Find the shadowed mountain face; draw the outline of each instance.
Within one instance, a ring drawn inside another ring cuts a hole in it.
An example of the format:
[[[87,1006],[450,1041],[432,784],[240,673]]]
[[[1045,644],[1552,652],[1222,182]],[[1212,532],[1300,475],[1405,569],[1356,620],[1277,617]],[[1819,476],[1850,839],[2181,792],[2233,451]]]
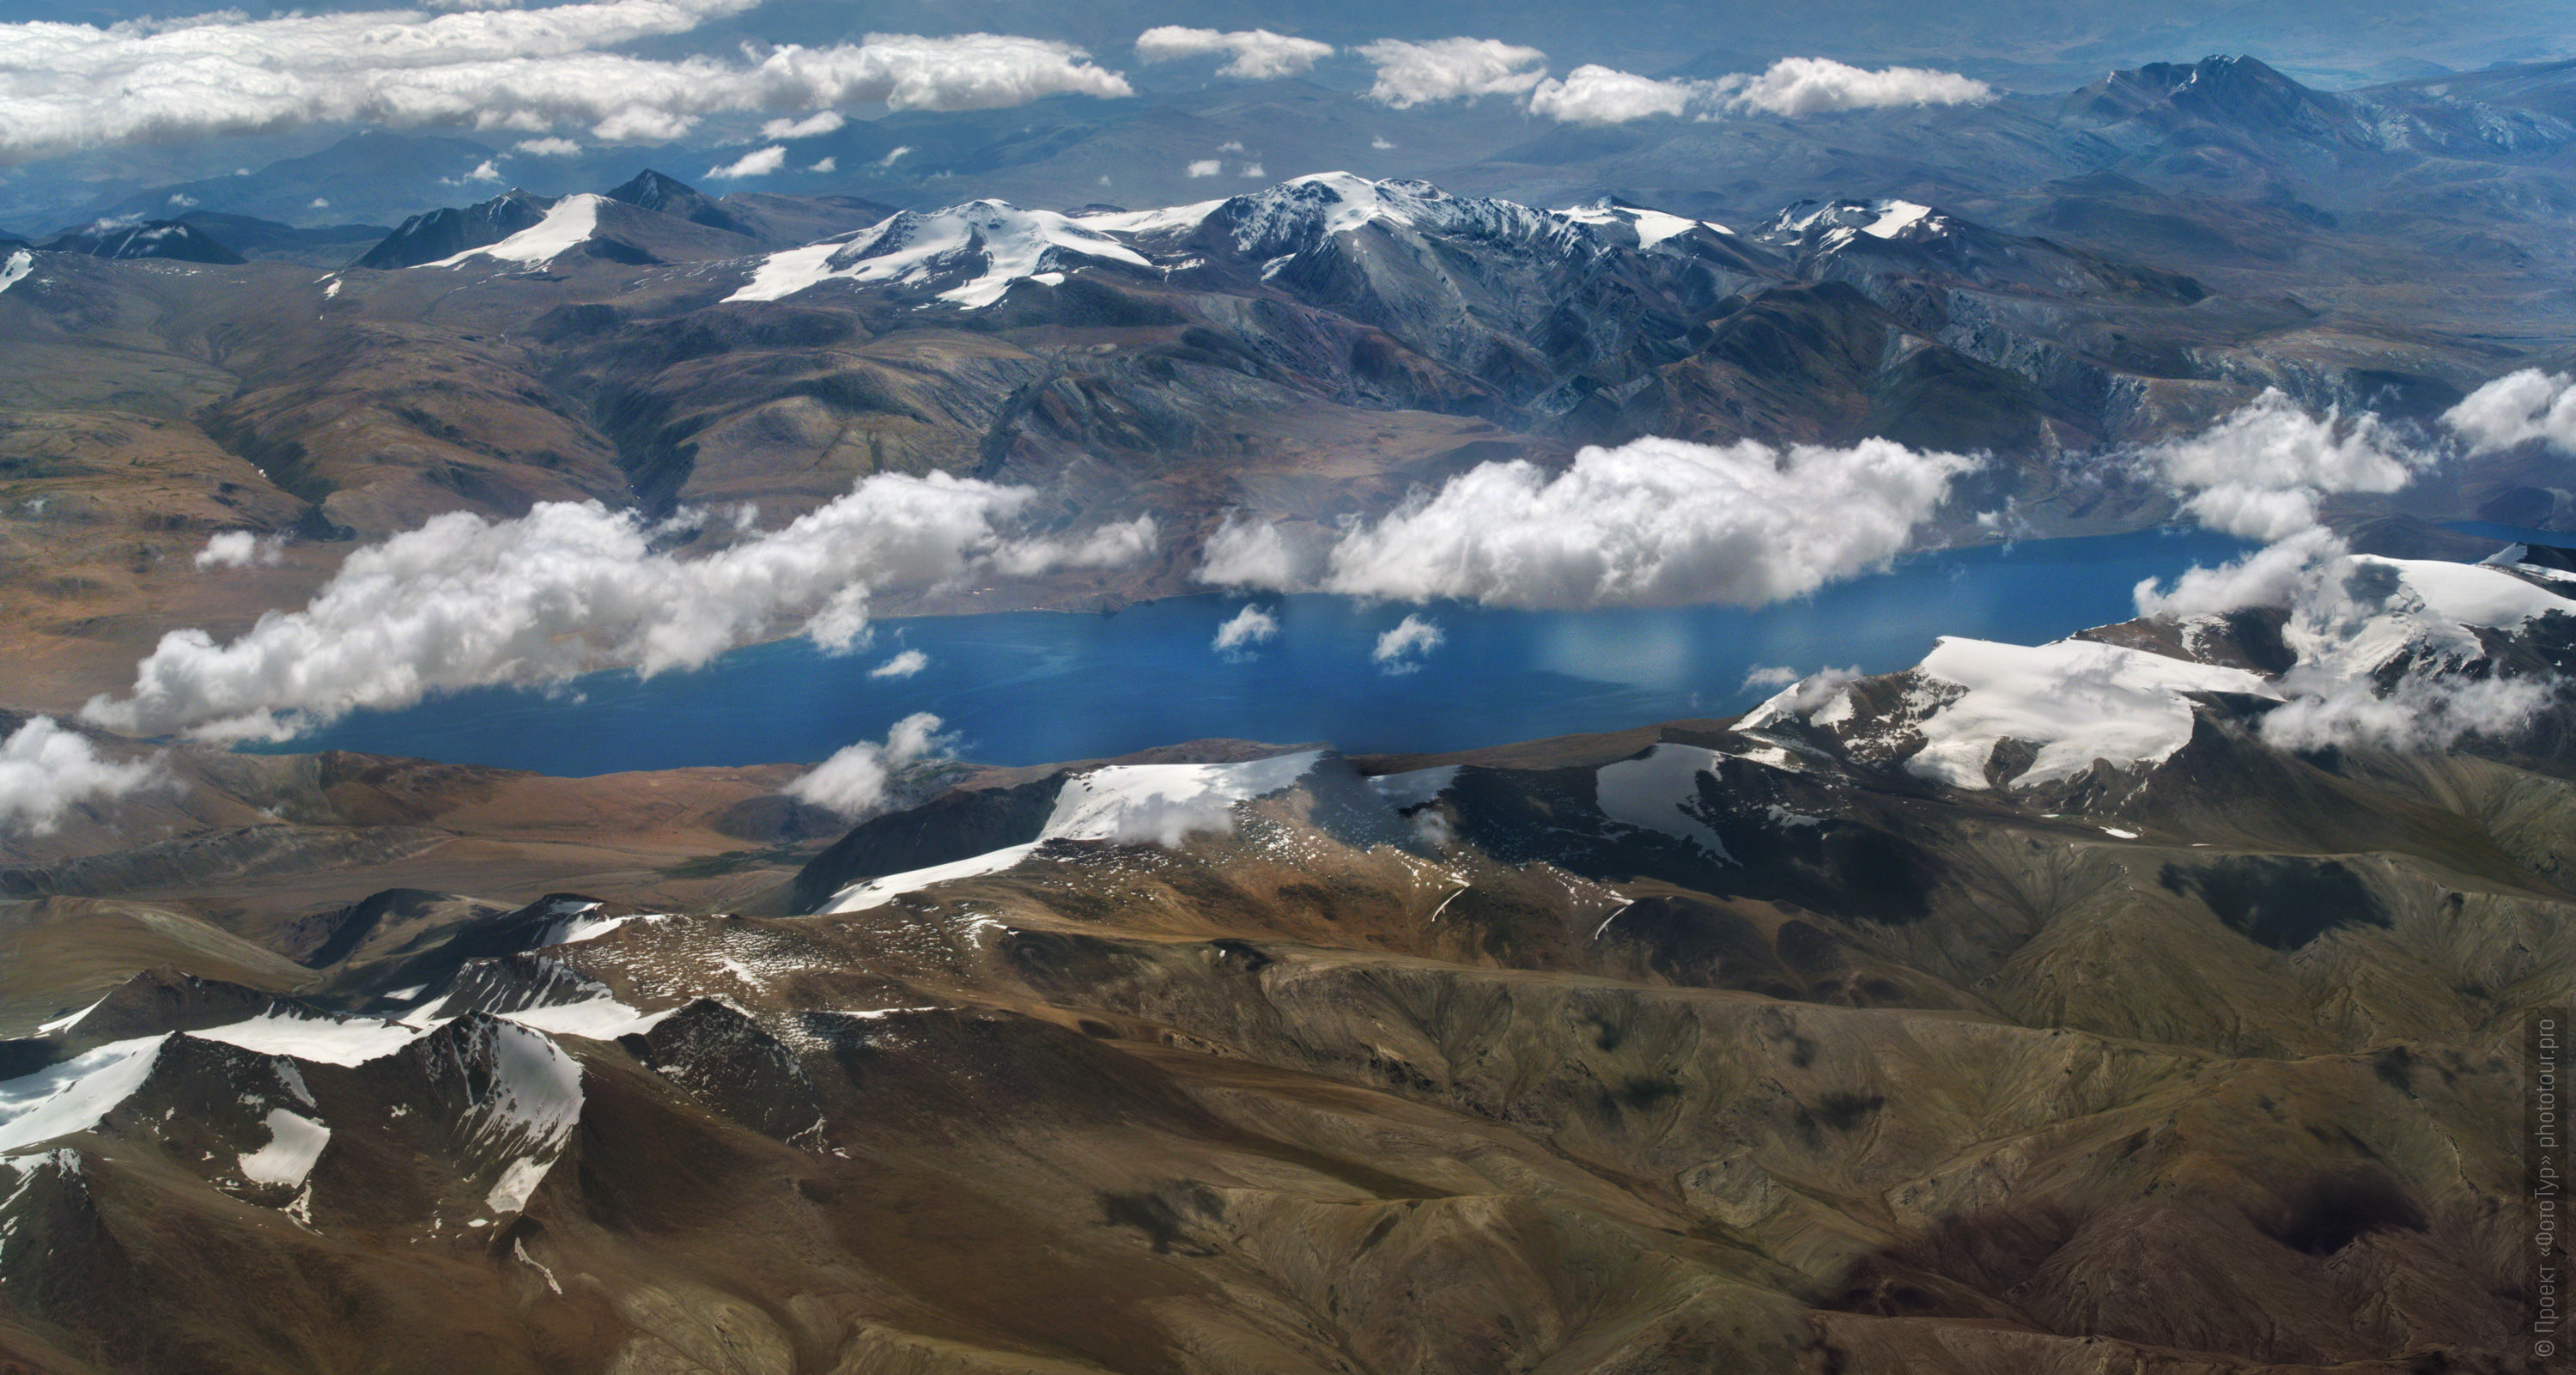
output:
[[[410,834],[563,864],[572,832],[547,780],[335,756],[317,773],[208,755],[184,806],[257,799],[306,841],[211,891],[141,851],[18,873],[7,912],[0,1258],[10,1354],[38,1368],[298,1370],[321,1358],[411,1368],[649,1370],[667,1348],[734,1370],[1624,1370],[2508,1370],[2520,1305],[2513,1123],[2522,1014],[2571,986],[2565,819],[2576,811],[2566,705],[2439,753],[2277,747],[2265,720],[2297,699],[2277,615],[2115,625],[2036,649],[1952,641],[1906,674],[1795,685],[1752,714],[1431,758],[1361,758],[1219,741],[1065,769],[986,773],[861,825],[804,863],[772,853],[731,904],[674,903],[670,876],[514,901],[453,884],[493,861],[333,850],[317,837]],[[2567,669],[2576,610],[2542,556],[2488,569],[2389,561],[2360,673],[2508,683]],[[578,786],[731,816],[711,782],[625,776]]]
[[[594,499],[645,510],[752,501],[774,521],[815,508],[871,473],[944,471],[1039,487],[1049,519],[1069,527],[1156,512],[1172,556],[1117,576],[1032,589],[1028,600],[1080,603],[1184,590],[1196,543],[1231,509],[1310,531],[1493,459],[1562,467],[1580,447],[1644,437],[1844,445],[1868,437],[1993,456],[1969,496],[2049,534],[2124,528],[2164,518],[2167,495],[2106,454],[2203,427],[2272,386],[2312,408],[2367,405],[2419,420],[2558,336],[2521,266],[2548,249],[2527,224],[2488,222],[2500,259],[2470,250],[2403,267],[2452,284],[2392,311],[2388,274],[2420,237],[2408,224],[2338,229],[2259,188],[2240,198],[2172,188],[2176,174],[2143,168],[2062,178],[1980,211],[1901,196],[1797,202],[1736,222],[1611,200],[1539,204],[1330,173],[1166,210],[1059,212],[986,201],[903,211],[828,197],[710,196],[649,172],[604,195],[504,196],[414,216],[339,273],[273,261],[171,274],[108,259],[39,252],[0,300],[18,349],[19,414],[80,435],[149,421],[189,484],[237,504],[254,534],[292,533],[302,586],[338,551],[314,538],[380,538],[452,509],[516,517],[538,501]],[[2468,460],[2424,515],[2471,515],[2506,493],[2564,485],[2519,457]],[[70,659],[135,657],[141,626],[98,637],[98,599],[37,592],[60,605],[31,619]],[[2182,107],[2169,73],[2094,100],[2093,161],[2130,167],[2105,139]],[[2499,308],[2527,322],[2516,358],[2456,314],[2503,273]],[[78,586],[138,578],[173,597],[187,562],[129,558]],[[1985,538],[1961,508],[1936,519],[1937,538]],[[120,512],[147,547],[170,512]],[[101,457],[84,437],[64,441],[80,463]],[[2304,124],[2265,145],[2310,147]],[[2204,117],[2252,120],[2239,99]]]
[[[413,216],[350,265],[361,268],[398,269],[432,263],[497,243],[540,222],[554,201],[516,190],[468,207],[440,209]]]
[[[98,224],[65,235],[43,245],[43,251],[114,260],[154,259],[215,264],[241,264],[245,259],[196,226],[182,221],[163,220],[120,226]]]

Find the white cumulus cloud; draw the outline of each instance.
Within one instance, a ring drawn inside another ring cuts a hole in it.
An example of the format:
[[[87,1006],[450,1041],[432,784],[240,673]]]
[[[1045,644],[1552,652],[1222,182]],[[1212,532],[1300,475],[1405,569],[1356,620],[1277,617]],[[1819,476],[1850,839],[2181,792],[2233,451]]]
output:
[[[2290,606],[2321,562],[2340,556],[2346,549],[2341,539],[2321,527],[2311,527],[2244,557],[2213,568],[2196,566],[2177,577],[2168,589],[2153,577],[2137,583],[2133,595],[2140,615],[2183,618],[2223,614],[2252,606]]]
[[[1188,177],[1195,179],[1216,176],[1222,171],[1221,160],[1212,158],[1192,161],[1186,165],[1185,171]]]
[[[1295,547],[1275,524],[1236,511],[1231,512],[1203,548],[1200,567],[1193,572],[1194,580],[1218,586],[1247,586],[1283,590],[1299,590],[1310,580],[1312,559]]]
[[[930,661],[926,653],[917,649],[907,649],[889,658],[869,671],[869,677],[877,679],[899,679],[914,676],[926,669]]]
[[[745,154],[732,162],[710,167],[704,175],[710,179],[737,179],[769,175],[778,171],[785,163],[786,149],[778,144]]]
[[[1767,687],[1779,689],[1757,711],[1757,716],[1785,712],[1801,716],[1809,715],[1841,692],[1843,688],[1863,677],[1857,665],[1839,668],[1828,666],[1804,677],[1787,668],[1757,668],[1748,674],[1743,685],[1746,690]]]
[[[1033,576],[1057,569],[1091,569],[1127,566],[1149,556],[1159,543],[1159,526],[1151,515],[1141,515],[1127,521],[1101,526],[1076,537],[1023,538],[1002,544],[990,558],[995,569],[1008,576]]]
[[[924,712],[905,717],[892,726],[884,743],[862,741],[841,749],[822,764],[788,784],[782,793],[854,820],[864,817],[884,804],[893,774],[909,764],[945,755],[952,742],[938,733],[943,723],[940,717]]]
[[[1580,66],[1564,78],[1544,80],[1531,91],[1529,110],[1534,115],[1580,124],[1617,124],[1646,119],[1692,116],[1703,120],[1752,113],[1798,116],[1844,109],[1984,102],[1994,96],[1987,84],[1950,72],[1899,66],[1873,72],[1823,58],[1793,57],[1779,60],[1760,74],[1738,73],[1710,80],[1658,79],[1597,65]]]
[[[1408,613],[1401,622],[1378,637],[1372,650],[1371,659],[1390,675],[1410,674],[1420,668],[1424,657],[1445,644],[1446,634],[1437,623],[1417,613]]]
[[[110,799],[166,780],[156,761],[113,762],[99,755],[89,740],[46,716],[31,717],[0,743],[0,829],[15,828],[42,835],[57,829],[65,812],[91,800]]]
[[[582,152],[582,144],[570,139],[559,137],[543,137],[518,141],[515,145],[515,151],[523,155],[549,157],[565,157],[576,156]]]
[[[1398,109],[1447,100],[1471,100],[1488,95],[1522,95],[1543,80],[1545,55],[1541,50],[1485,39],[1457,37],[1423,42],[1384,39],[1355,49],[1376,68],[1368,97]]]
[[[898,109],[953,110],[998,108],[1060,93],[1122,98],[1133,93],[1123,78],[1092,63],[1081,49],[1049,40],[981,33],[934,37],[882,33],[825,48],[783,44],[760,56],[647,59],[612,50],[641,40],[679,35],[754,6],[758,0],[599,0],[533,9],[475,10],[424,18],[416,11],[388,10],[251,18],[225,10],[182,22],[97,26],[46,22],[0,24],[0,162],[24,161],[91,147],[286,130],[317,122],[463,126],[540,134],[559,125],[587,126],[602,141],[676,139],[700,118],[724,112],[819,109],[880,101]]]
[[[2409,672],[2383,690],[2365,677],[2335,681],[2294,696],[2262,719],[2260,733],[2269,742],[2288,749],[2306,749],[2361,744],[2396,750],[2436,750],[2450,747],[2465,736],[2508,737],[2530,724],[2551,702],[2560,688],[2554,680],[2534,678],[2467,678],[2439,672]]]
[[[194,566],[199,569],[248,567],[254,564],[275,565],[283,559],[284,536],[259,537],[246,530],[217,531],[194,557]]]
[[[1775,692],[1799,681],[1804,675],[1794,668],[1780,665],[1758,665],[1749,669],[1741,685],[1742,690],[1762,689]]]
[[[1717,79],[1716,90],[1735,109],[1794,116],[1857,108],[1981,103],[1994,97],[1988,84],[1948,71],[1898,66],[1872,71],[1819,57],[1786,57],[1757,75],[1735,75]]]
[[[2276,388],[2269,390],[2199,435],[2155,445],[2146,452],[2174,487],[2194,491],[2184,505],[2203,525],[2253,539],[2278,542],[2315,526],[2318,503],[2325,493],[2386,493],[2402,489],[2429,458],[2393,436],[2375,414],[2366,412],[2347,418],[2334,411],[2314,418]]]
[[[2414,565],[2353,555],[2343,540],[2322,527],[2313,527],[2218,568],[2194,567],[2165,589],[2152,579],[2139,583],[2135,596],[2142,615],[2187,618],[2271,607],[2288,612],[2282,636],[2298,659],[2277,681],[2284,703],[2263,715],[2258,730],[2266,741],[2291,750],[2356,745],[2399,750],[2443,749],[2470,735],[2506,738],[2532,723],[2564,690],[2556,675],[2498,676],[2471,668],[2488,655],[2472,626],[2511,627],[2530,615],[2576,608],[2499,570],[2435,563]]]
[[[1148,63],[1215,54],[1226,54],[1230,60],[1218,68],[1219,74],[1254,80],[1267,80],[1303,74],[1336,50],[1328,43],[1274,33],[1268,30],[1228,31],[1167,25],[1145,30],[1134,43],[1140,60]]]
[[[2443,415],[2444,422],[2468,441],[2473,452],[2487,452],[2511,448],[2533,440],[2544,440],[2563,450],[2576,450],[2576,377],[2534,369],[2522,369],[2482,385]]]
[[[792,140],[818,136],[835,132],[844,127],[847,121],[838,111],[824,110],[802,119],[775,119],[765,122],[761,128],[762,138],[773,140]]]
[[[1418,492],[1377,522],[1343,528],[1324,556],[1317,590],[1409,601],[1451,598],[1528,608],[1725,603],[1752,606],[1787,599],[1883,564],[1905,549],[1915,526],[1934,512],[1955,477],[1978,466],[1967,456],[1916,451],[1880,438],[1845,448],[1797,445],[1784,451],[1751,440],[1724,447],[1648,437],[1615,448],[1587,447],[1566,471],[1552,476],[1527,461],[1489,462],[1453,478],[1436,493]],[[1300,590],[1312,565],[1275,527],[1237,518],[1211,538],[1198,577],[1212,583]]]
[[[1709,93],[1708,83],[1679,80],[1659,80],[1598,65],[1576,67],[1566,78],[1545,80],[1532,91],[1528,107],[1533,114],[1565,122],[1585,124],[1616,124],[1656,117],[1679,117]]]
[[[1280,633],[1280,624],[1275,614],[1257,604],[1246,604],[1233,616],[1220,625],[1212,641],[1212,648],[1227,659],[1239,661],[1253,657],[1253,647],[1274,639]]]
[[[1019,575],[1151,549],[1152,527],[1132,522],[1083,536],[1025,539],[1010,533],[1035,491],[936,474],[874,474],[844,496],[778,530],[750,535],[710,555],[685,559],[656,546],[664,528],[594,502],[539,503],[527,516],[498,522],[458,511],[351,554],[304,609],[268,615],[228,644],[197,628],[169,632],[140,664],[129,696],[93,698],[82,713],[92,723],[143,735],[186,730],[208,738],[283,738],[356,709],[404,707],[432,693],[488,684],[561,682],[584,672],[623,667],[645,675],[696,667],[732,647],[791,627],[834,653],[863,645],[875,587],[952,585],[995,571]]]

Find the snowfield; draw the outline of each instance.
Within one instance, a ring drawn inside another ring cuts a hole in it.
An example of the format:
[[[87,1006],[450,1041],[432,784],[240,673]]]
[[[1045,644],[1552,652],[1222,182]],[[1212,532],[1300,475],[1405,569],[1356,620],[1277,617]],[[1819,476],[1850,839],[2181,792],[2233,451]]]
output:
[[[2278,698],[2278,690],[2248,671],[2200,664],[2116,646],[2068,640],[2034,648],[1944,636],[1919,668],[1926,677],[1967,690],[1919,724],[1926,746],[1907,763],[1911,771],[1966,790],[1987,788],[1986,767],[1997,743],[2009,738],[2040,746],[2031,766],[2007,783],[2025,787],[2073,778],[2101,759],[2122,766],[2163,762],[2191,738],[2193,715],[2186,693],[2236,693]]]
[[[1191,833],[1231,831],[1234,804],[1289,788],[1312,771],[1323,752],[1309,751],[1242,763],[1109,766],[1068,778],[1037,840],[941,865],[866,880],[838,891],[821,910],[832,913],[866,910],[935,884],[1000,872],[1018,864],[1048,840],[1060,839],[1157,844],[1175,848]]]
[[[599,210],[606,197],[586,193],[568,196],[554,206],[540,222],[497,243],[459,253],[423,266],[455,268],[483,258],[529,266],[541,266],[581,245],[596,233]]]

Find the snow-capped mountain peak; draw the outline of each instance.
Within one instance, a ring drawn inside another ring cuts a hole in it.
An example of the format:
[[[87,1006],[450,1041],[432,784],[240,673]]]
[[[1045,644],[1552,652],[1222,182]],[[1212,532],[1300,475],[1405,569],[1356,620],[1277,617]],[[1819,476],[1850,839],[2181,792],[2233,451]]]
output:
[[[851,235],[770,255],[755,269],[752,279],[727,299],[738,301],[774,300],[834,279],[863,284],[946,285],[936,292],[938,299],[972,309],[998,302],[1013,284],[1020,280],[1061,281],[1063,272],[1088,260],[1152,269],[1152,261],[1111,236],[1059,212],[1026,209],[995,200],[980,201],[927,212],[906,211]]]
[[[606,197],[587,193],[570,195],[555,203],[536,224],[529,226],[496,243],[466,250],[425,266],[454,268],[478,261],[510,262],[532,267],[542,266],[583,244],[597,232],[600,208]]]
[[[1826,249],[1841,247],[1862,236],[1882,240],[1918,243],[1945,237],[1956,228],[1954,220],[1930,206],[1899,199],[1802,201],[1789,205],[1762,233],[1763,239]]]

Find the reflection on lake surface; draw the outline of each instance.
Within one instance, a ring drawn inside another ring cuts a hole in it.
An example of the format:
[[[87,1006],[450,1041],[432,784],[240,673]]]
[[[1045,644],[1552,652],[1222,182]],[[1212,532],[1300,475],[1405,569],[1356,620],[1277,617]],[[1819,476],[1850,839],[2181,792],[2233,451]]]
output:
[[[1451,604],[1414,608],[1320,596],[1259,597],[1279,618],[1279,635],[1236,662],[1211,649],[1214,632],[1246,599],[1204,595],[1143,604],[1105,615],[1038,612],[878,621],[871,650],[833,659],[800,639],[742,649],[690,674],[598,674],[552,692],[484,688],[399,711],[361,713],[282,748],[351,750],[578,775],[684,766],[817,760],[918,710],[941,715],[967,758],[1008,765],[1107,756],[1206,736],[1332,744],[1349,751],[1438,751],[1740,711],[1769,692],[1743,685],[1753,667],[1896,669],[1914,664],[1941,634],[2034,643],[2132,616],[2136,582],[2235,557],[2248,546],[2228,537],[2189,529],[1919,554],[1880,574],[1758,610],[1717,607],[1529,613]],[[1438,623],[1447,639],[1409,674],[1389,675],[1370,659],[1375,640],[1413,610]],[[909,678],[871,678],[868,671],[903,649],[927,654],[928,666]]]

